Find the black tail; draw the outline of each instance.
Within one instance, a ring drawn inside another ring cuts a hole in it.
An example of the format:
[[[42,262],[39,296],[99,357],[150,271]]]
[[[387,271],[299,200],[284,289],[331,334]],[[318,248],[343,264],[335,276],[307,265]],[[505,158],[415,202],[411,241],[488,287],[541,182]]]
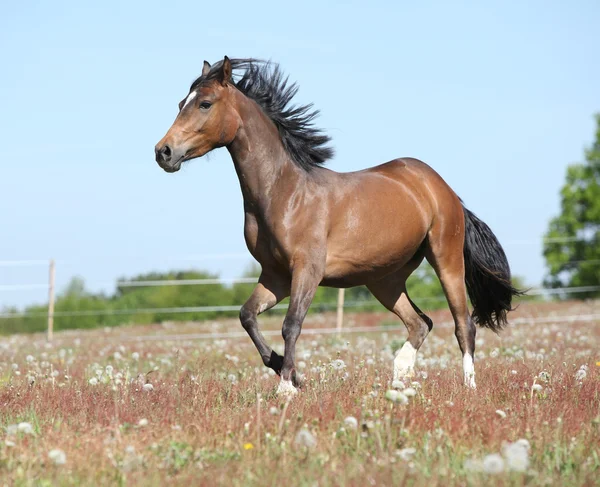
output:
[[[512,310],[511,303],[513,296],[524,294],[512,286],[510,268],[505,253],[498,240],[489,227],[469,210],[463,207],[465,219],[465,236],[464,251],[466,287],[473,307],[472,319],[481,326],[486,327],[496,332],[500,331],[507,323],[506,313]]]

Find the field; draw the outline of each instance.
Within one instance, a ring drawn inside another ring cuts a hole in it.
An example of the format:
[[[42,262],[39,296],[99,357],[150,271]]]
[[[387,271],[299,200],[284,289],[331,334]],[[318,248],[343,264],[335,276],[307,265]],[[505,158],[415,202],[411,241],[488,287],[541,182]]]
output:
[[[463,388],[460,356],[447,311],[431,313],[435,326],[418,355],[417,376],[391,392],[392,356],[406,336],[390,313],[346,314],[345,330],[361,327],[360,333],[334,334],[304,333],[298,343],[298,367],[305,376],[303,390],[290,402],[275,395],[279,378],[268,373],[248,337],[217,334],[242,331],[237,319],[216,322],[123,327],[94,331],[57,333],[51,345],[40,335],[17,335],[0,340],[0,414],[1,420],[0,477],[5,485],[309,485],[428,485],[598,485],[600,465],[600,302],[525,304],[510,316],[513,322],[499,337],[487,330],[479,330],[476,355],[477,391]],[[336,320],[332,313],[307,317],[304,330],[331,328]],[[266,316],[262,328],[276,332],[281,316]],[[267,337],[281,351],[281,336]],[[212,339],[192,335],[215,332]]]

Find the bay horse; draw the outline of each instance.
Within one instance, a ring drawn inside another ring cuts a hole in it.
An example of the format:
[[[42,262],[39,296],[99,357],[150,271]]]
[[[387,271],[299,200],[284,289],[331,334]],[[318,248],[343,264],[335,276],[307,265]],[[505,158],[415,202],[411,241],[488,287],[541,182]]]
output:
[[[512,286],[509,266],[503,248],[488,226],[465,207],[457,195],[429,165],[412,158],[401,158],[357,172],[337,173],[321,165],[333,155],[329,137],[313,125],[317,112],[309,105],[299,106],[290,104],[299,87],[284,77],[277,64],[251,59],[224,59],[212,65],[205,61],[201,76],[194,81],[186,97],[179,104],[179,113],[169,130],[155,147],[156,163],[169,174],[180,169],[183,162],[202,156],[216,148],[226,147],[231,155],[242,191],[245,215],[244,236],[249,251],[263,268],[255,288],[240,312],[240,320],[267,366],[281,376],[277,393],[296,394],[299,381],[295,372],[295,348],[304,319],[318,286],[346,288],[365,284],[375,297],[406,324],[408,339],[394,357],[393,379],[412,376],[417,352],[433,326],[431,320],[411,301],[406,288],[406,280],[426,257],[440,280],[455,323],[455,333],[463,358],[464,384],[475,389],[474,359],[476,324],[498,332],[506,323],[512,297],[521,293]],[[290,295],[290,303],[282,325],[284,352],[283,357],[271,349],[258,329],[257,316]],[[469,313],[467,291],[474,311]]]

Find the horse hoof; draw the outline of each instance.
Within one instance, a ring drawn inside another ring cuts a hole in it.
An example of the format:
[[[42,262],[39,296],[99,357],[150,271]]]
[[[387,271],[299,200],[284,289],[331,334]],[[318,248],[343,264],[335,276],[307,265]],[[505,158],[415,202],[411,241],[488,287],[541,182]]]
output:
[[[277,391],[277,395],[284,397],[292,397],[298,394],[297,388],[293,385],[291,380],[285,380],[282,378],[279,384]]]
[[[476,385],[475,381],[474,374],[465,374],[464,381],[464,385],[468,388],[475,390],[476,389]]]

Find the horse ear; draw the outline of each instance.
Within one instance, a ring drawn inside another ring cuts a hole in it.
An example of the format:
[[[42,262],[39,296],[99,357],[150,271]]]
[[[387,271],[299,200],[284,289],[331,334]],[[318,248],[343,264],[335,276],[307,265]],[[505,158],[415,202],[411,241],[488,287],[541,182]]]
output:
[[[207,76],[210,71],[211,65],[205,60],[203,65],[202,74],[203,77]]]
[[[229,58],[225,55],[222,65],[220,77],[221,84],[224,86],[231,80],[232,70],[231,62]]]

